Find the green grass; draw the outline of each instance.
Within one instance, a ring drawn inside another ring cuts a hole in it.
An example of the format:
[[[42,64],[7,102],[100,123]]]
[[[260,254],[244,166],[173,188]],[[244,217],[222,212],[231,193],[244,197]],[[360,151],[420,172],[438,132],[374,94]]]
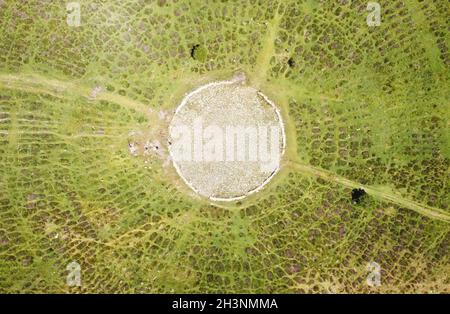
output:
[[[79,293],[176,292],[240,292],[244,293],[361,292],[450,292],[449,167],[450,163],[448,122],[450,115],[448,9],[447,1],[382,1],[382,26],[373,28],[366,26],[366,1],[154,1],[81,1],[81,28],[66,25],[66,1],[37,2],[0,1],[0,292],[72,292]],[[237,70],[246,72],[249,82],[279,104],[287,129],[287,148],[282,170],[263,191],[234,204],[212,204],[191,194],[171,168],[158,158],[134,157],[127,151],[132,131],[152,131],[163,139],[165,123],[158,119],[159,110],[173,110],[188,90],[209,81],[231,77]],[[82,288],[66,286],[66,265],[75,260],[81,265]],[[366,285],[366,265],[373,260],[381,265],[381,287],[373,288]],[[352,204],[351,188],[363,186],[369,194],[363,203]],[[96,98],[91,96],[94,87],[102,87]],[[195,44],[202,48],[190,57]]]

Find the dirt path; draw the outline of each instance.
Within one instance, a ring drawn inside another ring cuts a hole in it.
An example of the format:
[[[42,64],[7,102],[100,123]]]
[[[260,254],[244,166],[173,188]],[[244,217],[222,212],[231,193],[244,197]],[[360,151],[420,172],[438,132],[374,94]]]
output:
[[[40,75],[21,73],[19,74],[0,74],[0,88],[13,89],[36,93],[45,93],[57,97],[81,96],[91,100],[94,87],[92,88],[77,83],[53,79],[50,79]],[[126,97],[103,90],[95,94],[95,100],[97,101],[102,100],[118,104],[119,105],[148,115],[149,111],[149,107],[144,104]]]
[[[370,195],[376,198],[390,202],[409,209],[419,213],[430,218],[448,222],[450,222],[450,214],[440,209],[421,204],[411,200],[403,198],[401,195],[396,194],[393,192],[387,192],[377,187],[363,185],[359,183],[345,178],[323,169],[316,168],[310,165],[303,164],[295,161],[289,161],[287,166],[291,166],[299,172],[319,177],[325,180],[338,183],[350,188],[362,188]]]
[[[267,26],[267,31],[265,35],[264,39],[262,43],[262,48],[258,55],[256,62],[255,68],[257,69],[257,73],[254,79],[254,85],[259,88],[260,86],[268,76],[267,74],[270,68],[270,60],[275,54],[275,40],[278,32],[279,26],[282,16],[278,14],[278,7],[272,21],[269,22]]]
[[[326,170],[314,167],[313,166],[290,160],[287,165],[302,173],[319,177],[326,180],[335,182],[351,188],[362,188],[371,196],[390,202],[419,213],[430,218],[440,220],[446,222],[450,222],[450,214],[440,209],[421,204],[403,197],[393,192],[385,191],[377,187],[363,185],[357,182],[346,179]],[[49,79],[43,76],[32,74],[0,74],[0,88],[21,90],[34,93],[44,93],[52,95],[56,97],[85,97],[89,99],[93,89],[78,83]],[[149,107],[144,104],[126,97],[105,91],[97,94],[95,100],[103,100],[115,103],[123,107],[137,111],[149,116]],[[267,62],[266,57],[272,53],[268,51],[267,54],[263,52],[260,62],[264,63]],[[268,38],[273,39],[274,34],[272,29],[269,33]],[[278,15],[275,19],[275,30],[279,19]]]

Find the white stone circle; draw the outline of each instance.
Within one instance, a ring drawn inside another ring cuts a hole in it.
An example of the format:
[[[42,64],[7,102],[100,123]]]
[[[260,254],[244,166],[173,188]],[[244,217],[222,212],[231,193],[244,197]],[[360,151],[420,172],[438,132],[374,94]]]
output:
[[[245,85],[242,79],[238,80],[215,82],[201,86],[186,95],[176,110],[169,127],[169,153],[176,171],[187,185],[198,194],[213,201],[233,201],[241,199],[262,189],[274,176],[279,171],[281,159],[286,145],[284,126],[280,112],[273,102],[255,88]]]

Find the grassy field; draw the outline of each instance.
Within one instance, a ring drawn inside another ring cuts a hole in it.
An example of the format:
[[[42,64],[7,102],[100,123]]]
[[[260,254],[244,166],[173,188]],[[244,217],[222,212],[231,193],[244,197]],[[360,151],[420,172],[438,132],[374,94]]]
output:
[[[304,293],[450,292],[450,134],[450,67],[449,4],[444,0],[381,1],[381,26],[367,26],[367,1],[277,0],[203,1],[167,0],[81,1],[80,27],[68,26],[66,1],[34,1],[0,0],[0,293],[28,292],[35,293],[151,293],[155,292]],[[213,204],[193,194],[182,182],[169,162],[155,156],[130,155],[129,144],[140,133],[165,141],[167,116],[177,107],[184,94],[203,83],[229,78],[239,71],[245,72],[250,85],[260,89],[279,106],[286,125],[287,144],[281,170],[265,189],[239,202]],[[66,266],[74,260],[81,266],[81,287],[68,287]],[[381,266],[381,286],[368,286],[368,263],[375,262]],[[351,189],[363,187],[367,194],[360,202],[352,202]]]

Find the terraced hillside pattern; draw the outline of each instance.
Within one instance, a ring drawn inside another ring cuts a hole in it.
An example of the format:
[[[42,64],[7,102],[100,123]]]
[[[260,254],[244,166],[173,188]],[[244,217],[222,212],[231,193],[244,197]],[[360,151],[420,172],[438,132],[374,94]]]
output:
[[[0,0],[0,293],[442,293],[450,293],[450,127],[450,38],[449,33],[450,3],[444,0],[380,0],[381,25],[368,26],[368,1],[280,0],[122,0],[80,0],[80,26],[72,24],[73,10],[67,10],[68,0]],[[237,73],[244,73],[248,84],[262,91],[279,106],[286,129],[286,149],[279,172],[264,189],[242,200],[231,202],[212,202],[193,193],[178,176],[167,154],[167,125],[184,95],[200,85],[233,77]],[[69,262],[80,265],[81,285],[68,284]],[[368,284],[371,275],[370,262],[379,265],[379,285]],[[351,198],[357,188],[366,191],[362,198]]]

